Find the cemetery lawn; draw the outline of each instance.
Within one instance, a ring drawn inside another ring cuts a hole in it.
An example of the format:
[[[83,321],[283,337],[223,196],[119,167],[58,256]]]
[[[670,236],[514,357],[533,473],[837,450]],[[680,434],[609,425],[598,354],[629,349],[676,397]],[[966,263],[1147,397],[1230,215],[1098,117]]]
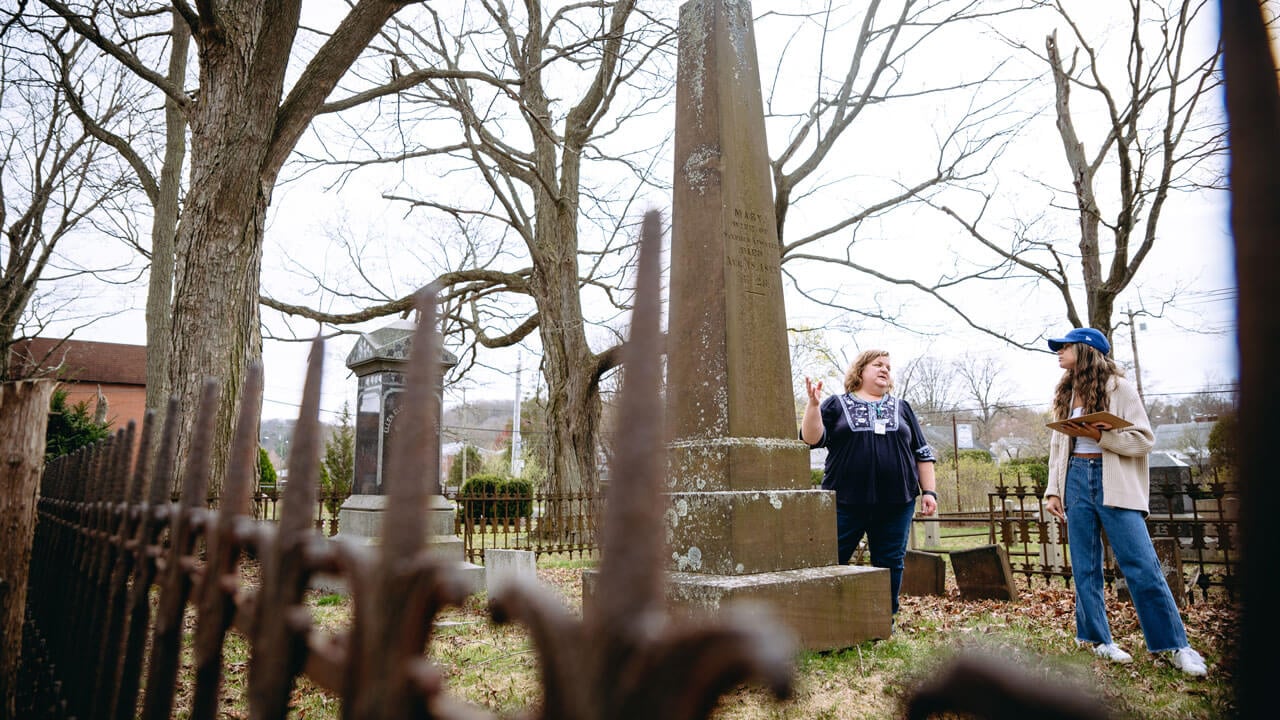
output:
[[[1113,665],[1075,647],[1072,592],[1059,581],[1049,585],[1018,578],[1021,599],[1014,602],[962,602],[950,578],[947,597],[904,597],[892,638],[836,652],[799,654],[794,697],[779,703],[761,691],[743,687],[723,697],[715,719],[793,718],[901,718],[903,703],[913,686],[934,676],[941,665],[958,652],[986,652],[1002,657],[1035,684],[1073,685],[1102,698],[1118,718],[1217,718],[1234,716],[1232,672],[1238,613],[1223,596],[1200,600],[1183,610],[1190,640],[1210,664],[1206,678],[1189,678],[1147,654],[1133,608],[1109,595],[1109,616],[1115,641],[1135,657],[1132,665]],[[488,620],[483,592],[441,615],[429,649],[430,658],[444,671],[447,693],[506,716],[535,702],[539,694],[536,652],[520,626],[496,626]],[[581,573],[592,561],[555,561],[544,557],[538,564],[538,575],[575,610],[581,607]],[[341,718],[339,699],[302,678],[294,692],[292,718]],[[228,717],[243,717],[245,687],[243,640],[234,632],[228,637],[228,659],[234,667],[222,692]],[[350,623],[350,601],[345,597],[311,592],[306,599],[319,630],[336,631]]]

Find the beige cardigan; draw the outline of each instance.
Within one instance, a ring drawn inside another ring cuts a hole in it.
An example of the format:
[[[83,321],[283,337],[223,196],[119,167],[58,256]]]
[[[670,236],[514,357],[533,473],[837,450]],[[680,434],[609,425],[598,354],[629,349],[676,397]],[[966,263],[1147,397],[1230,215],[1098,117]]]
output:
[[[1108,386],[1109,412],[1134,424],[1122,430],[1103,431],[1098,443],[1103,450],[1103,505],[1138,510],[1145,515],[1149,513],[1149,478],[1148,455],[1154,443],[1154,435],[1145,409],[1133,385],[1123,377],[1113,377]],[[1063,497],[1068,461],[1071,449],[1071,436],[1051,430],[1050,450],[1046,496],[1060,496],[1069,512],[1069,498]]]

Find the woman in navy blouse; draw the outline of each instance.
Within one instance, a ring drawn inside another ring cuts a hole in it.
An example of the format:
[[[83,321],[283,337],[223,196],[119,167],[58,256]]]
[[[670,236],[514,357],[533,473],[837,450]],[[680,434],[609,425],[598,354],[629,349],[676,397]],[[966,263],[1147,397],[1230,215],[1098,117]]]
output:
[[[822,488],[835,491],[836,501],[839,564],[847,564],[865,533],[873,566],[890,569],[893,613],[899,612],[898,597],[909,533],[917,496],[921,496],[921,514],[930,516],[938,509],[934,469],[936,459],[908,402],[889,393],[893,386],[889,353],[881,349],[862,352],[845,375],[845,393],[821,399],[822,383],[806,379],[807,402],[799,437],[812,447],[828,448]]]

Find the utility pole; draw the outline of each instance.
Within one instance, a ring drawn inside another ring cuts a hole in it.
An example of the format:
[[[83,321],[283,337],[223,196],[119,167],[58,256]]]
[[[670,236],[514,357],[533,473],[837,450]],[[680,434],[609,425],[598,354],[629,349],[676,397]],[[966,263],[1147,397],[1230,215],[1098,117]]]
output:
[[[1136,337],[1136,325],[1134,321],[1135,312],[1130,307],[1126,307],[1126,312],[1130,329],[1136,388],[1141,401],[1145,407],[1145,397],[1143,389],[1141,372]]]
[[[459,488],[464,485],[469,477],[467,463],[467,452],[469,441],[464,433],[463,440],[460,452],[462,461],[462,472],[460,478]],[[462,399],[462,407],[459,416],[464,428],[468,427],[465,421],[467,415],[466,390],[464,386],[461,391]]]
[[[522,471],[522,447],[520,425],[521,427],[521,356],[518,352],[517,362],[514,407],[513,411],[510,472],[513,477],[520,478]]]
[[[953,433],[953,464],[955,476],[957,512],[963,512],[963,508],[960,487],[959,455],[960,451],[958,443],[958,432],[956,418],[953,412],[951,416],[951,421]]]

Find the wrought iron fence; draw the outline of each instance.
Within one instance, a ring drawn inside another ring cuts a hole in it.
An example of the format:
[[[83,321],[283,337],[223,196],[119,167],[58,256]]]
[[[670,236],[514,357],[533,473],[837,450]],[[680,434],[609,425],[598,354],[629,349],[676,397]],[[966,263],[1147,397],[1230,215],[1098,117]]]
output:
[[[449,497],[456,504],[455,531],[463,540],[465,558],[471,562],[482,563],[485,550],[490,548],[528,550],[538,556],[545,554],[565,554],[571,557],[590,557],[599,551],[599,523],[603,508],[603,495],[588,493],[554,493],[458,492]]]
[[[1212,588],[1220,588],[1233,598],[1237,588],[1239,532],[1238,515],[1240,498],[1237,486],[1214,474],[1207,482],[1179,484],[1152,483],[1152,510],[1146,519],[1149,533],[1158,542],[1168,537],[1177,548],[1179,564],[1183,571],[1187,599],[1194,601],[1196,591],[1205,600]],[[1013,571],[1030,579],[1071,578],[1067,526],[1046,513],[1042,502],[1044,489],[1038,485],[1002,484],[989,494],[990,542],[1005,545]],[[1109,585],[1122,577],[1111,554],[1107,552],[1103,571]]]
[[[546,554],[563,554],[572,557],[593,557],[599,552],[599,520],[603,507],[603,495],[599,493],[556,493],[460,492],[456,490],[445,490],[445,497],[455,503],[455,532],[464,542],[464,557],[470,562],[483,564],[484,551],[489,548],[528,550],[539,556]],[[315,500],[314,529],[330,537],[337,535],[341,529],[338,509],[350,494],[321,493]],[[279,491],[259,491],[251,496],[251,516],[256,519],[278,523],[283,494]],[[207,510],[218,510],[220,499],[218,493],[208,493],[205,502]]]
[[[338,493],[323,491],[315,499],[316,509],[314,524],[315,529],[330,537],[337,535],[339,531],[339,509],[350,493]],[[280,489],[266,490],[259,489],[250,496],[251,507],[250,514],[255,519],[277,522],[280,516],[280,505],[284,494]],[[205,505],[208,510],[218,510],[221,500],[217,492],[211,492],[206,495]],[[177,503],[181,500],[180,493],[175,492],[170,495],[170,502]]]

